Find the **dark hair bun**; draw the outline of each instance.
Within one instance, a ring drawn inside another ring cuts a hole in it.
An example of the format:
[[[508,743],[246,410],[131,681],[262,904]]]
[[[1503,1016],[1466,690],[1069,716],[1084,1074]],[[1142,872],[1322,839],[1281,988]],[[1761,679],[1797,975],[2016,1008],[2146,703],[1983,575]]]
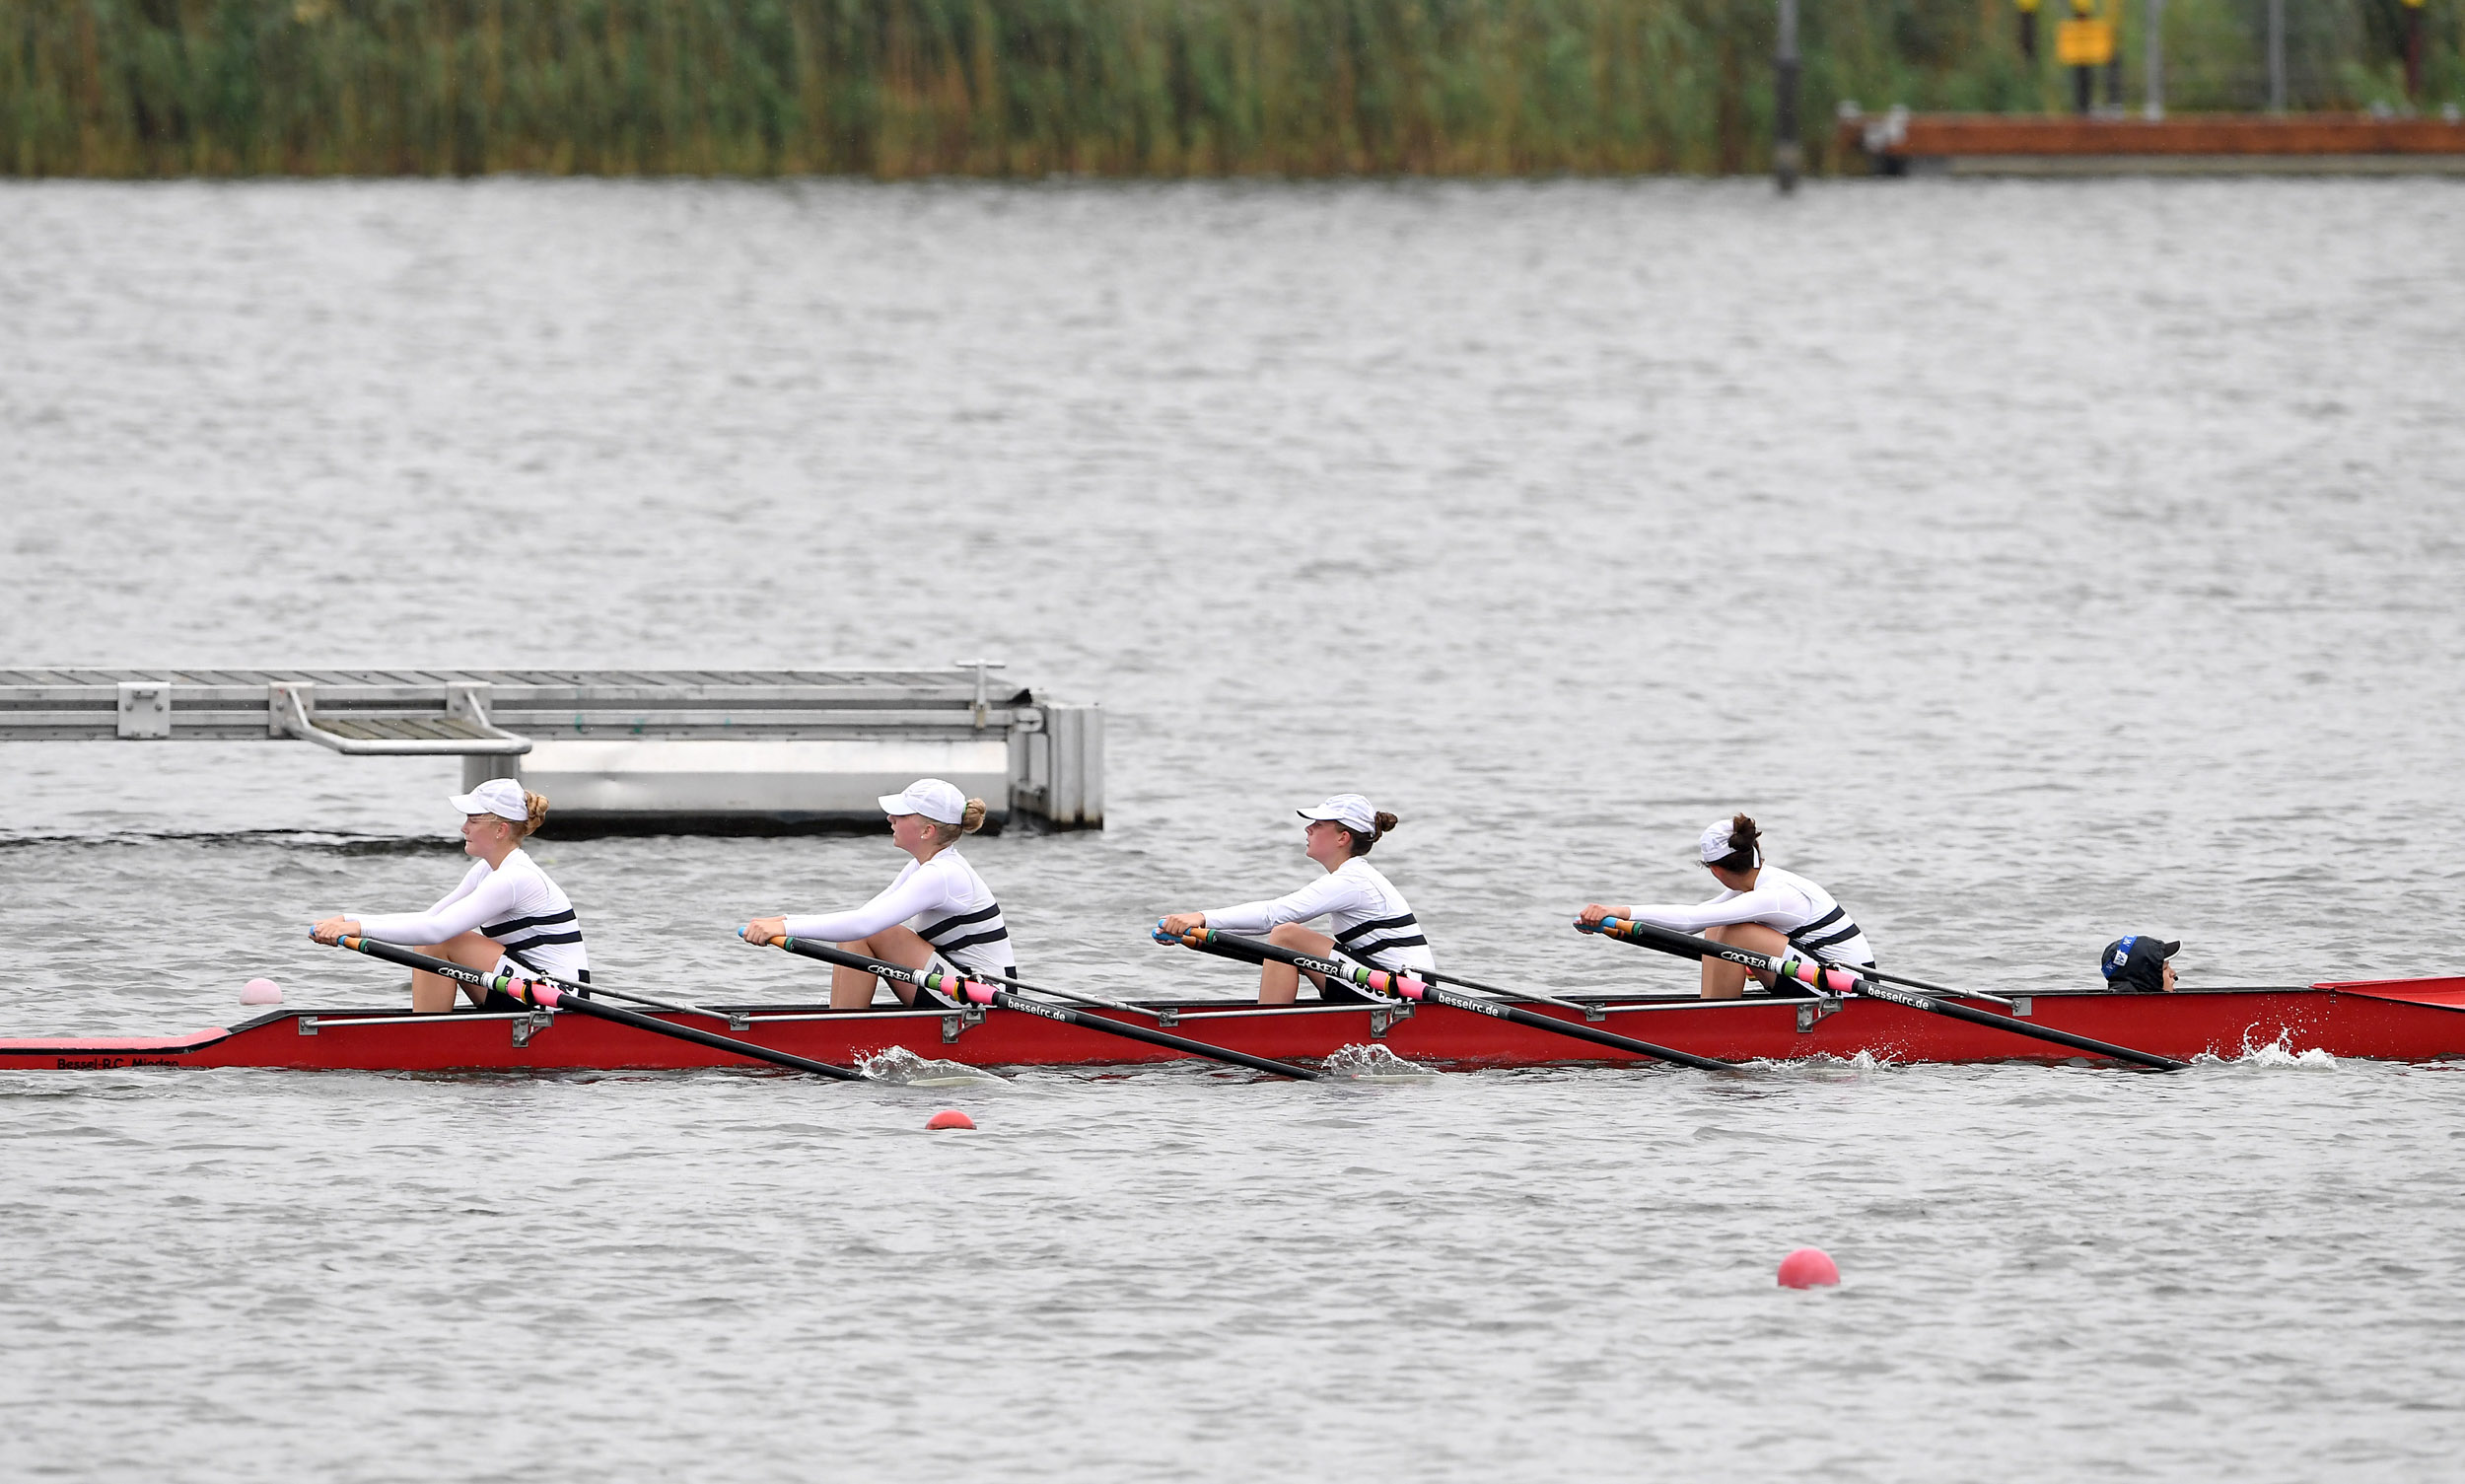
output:
[[[1400,821],[1392,813],[1378,812],[1374,816],[1375,838],[1382,838],[1384,834],[1394,829]]]
[[[1726,871],[1741,872],[1752,870],[1760,864],[1759,829],[1755,821],[1742,813],[1732,815],[1727,841],[1729,848],[1727,855],[1708,864]]]

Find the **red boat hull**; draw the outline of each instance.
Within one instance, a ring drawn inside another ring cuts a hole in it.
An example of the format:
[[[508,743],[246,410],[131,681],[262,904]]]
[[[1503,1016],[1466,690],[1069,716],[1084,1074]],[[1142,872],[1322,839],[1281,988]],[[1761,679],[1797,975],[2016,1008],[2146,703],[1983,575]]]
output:
[[[170,1037],[60,1037],[0,1040],[0,1069],[98,1070],[149,1066],[432,1072],[663,1070],[762,1065],[726,1052],[581,1016],[457,1014],[413,1018],[398,1010],[284,1011],[232,1026]],[[2056,1028],[2173,1058],[2238,1057],[2260,1049],[2411,1062],[2465,1056],[2465,977],[2156,994],[2080,993],[2031,996],[2021,1025]],[[1725,1061],[1870,1058],[1900,1063],[2068,1062],[2078,1053],[2014,1032],[1854,997],[1828,1015],[1806,1001],[1753,999],[1722,1003],[1665,999],[1613,1002],[1597,1025],[1623,1035]],[[923,1057],[984,1067],[1124,1065],[1181,1060],[1178,1054],[1094,1030],[999,1009],[968,1020],[953,1012],[829,1012],[810,1007],[750,1007],[743,1029],[692,1015],[660,1018],[842,1066],[897,1046]],[[1175,1034],[1263,1057],[1314,1063],[1348,1046],[1376,1044],[1413,1063],[1458,1068],[1639,1061],[1629,1054],[1472,1013],[1424,1004],[1402,1018],[1365,1008],[1275,1013],[1214,1002],[1173,1006]],[[1540,1006],[1539,1014],[1580,1023],[1575,1012]],[[1153,1026],[1154,1019],[1104,1011],[1111,1018]]]

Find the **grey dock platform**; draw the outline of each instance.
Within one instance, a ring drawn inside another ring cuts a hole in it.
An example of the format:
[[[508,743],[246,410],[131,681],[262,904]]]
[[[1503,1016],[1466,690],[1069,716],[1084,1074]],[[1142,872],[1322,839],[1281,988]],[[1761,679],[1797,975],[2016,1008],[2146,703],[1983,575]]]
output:
[[[687,671],[183,669],[56,668],[0,670],[0,741],[303,741],[350,756],[460,756],[464,788],[490,777],[515,777],[552,802],[547,833],[674,832],[768,833],[880,827],[877,797],[934,775],[986,802],[995,826],[1020,817],[1062,829],[1102,827],[1103,712],[1092,703],[1063,703],[995,677],[1000,662],[968,661],[948,670]]]

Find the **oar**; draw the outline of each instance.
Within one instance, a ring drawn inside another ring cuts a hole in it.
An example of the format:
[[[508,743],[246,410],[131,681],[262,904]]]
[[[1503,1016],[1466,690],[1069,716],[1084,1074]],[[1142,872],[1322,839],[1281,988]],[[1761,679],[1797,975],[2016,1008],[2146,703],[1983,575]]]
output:
[[[1412,976],[1429,983],[1451,984],[1503,998],[1540,1003],[1578,1012],[1591,1019],[1596,1013],[1596,1008],[1535,991],[1508,989],[1487,984],[1445,971],[1430,969],[1414,969]]]
[[[1934,995],[1952,995],[1982,1000],[2004,1007],[2007,1011],[2016,1011],[2016,1002],[2006,997],[1978,990],[1960,990],[1935,984],[1909,976],[1881,970],[1870,965],[1861,965],[1856,972],[1866,977],[1902,985]]]
[[[1088,1014],[1075,1009],[1024,998],[1014,991],[1035,988],[1000,975],[1009,989],[975,980],[955,978],[938,969],[919,971],[848,952],[831,945],[783,936],[767,941],[789,952],[978,1004],[987,1004],[1209,1059],[1302,1081],[1321,1080],[1324,1075],[1318,1071]]]
[[[486,990],[497,989],[547,1009],[580,1014],[780,1066],[845,1081],[869,1081],[858,1071],[680,1025],[589,1000],[556,984],[502,974],[487,974],[395,946],[359,937],[343,937],[335,946],[436,974]]]
[[[1300,953],[1268,943],[1202,927],[1182,936],[1164,932],[1160,923],[1153,935],[1159,943],[1178,943],[1188,948],[1249,961],[1271,959],[1369,989],[1436,1003],[1666,1062],[1709,1071],[1735,1071],[1735,1065],[1450,991],[1421,978],[1348,964]]]
[[[1819,964],[1796,953],[1782,958],[1647,924],[1610,917],[1595,926],[1577,922],[1580,931],[1592,932],[1683,957],[1715,957],[1841,993],[1851,992],[1903,1007],[1966,1022],[2157,1070],[2184,1070],[2188,1063],[1957,1004],[1933,996],[1885,986],[1864,970]]]
[[[546,983],[566,992],[586,997],[604,996],[673,1013],[696,1015],[732,1024],[735,1018],[724,1012],[703,1006],[666,1001],[601,985],[597,985],[532,970],[527,975],[531,981]]]

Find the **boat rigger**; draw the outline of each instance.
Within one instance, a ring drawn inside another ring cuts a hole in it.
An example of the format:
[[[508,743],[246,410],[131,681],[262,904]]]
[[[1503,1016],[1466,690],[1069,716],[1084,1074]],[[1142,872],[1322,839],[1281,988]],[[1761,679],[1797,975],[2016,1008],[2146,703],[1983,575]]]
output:
[[[284,1009],[234,1025],[158,1037],[64,1036],[0,1039],[0,1070],[92,1071],[144,1067],[442,1072],[552,1072],[760,1067],[749,1057],[564,1010],[408,1015],[395,1008]],[[2244,1057],[2260,1051],[2414,1062],[2465,1057],[2465,976],[2154,993],[2064,992],[2020,997],[2016,1003],[2032,1023],[2183,1060]],[[1581,1010],[1528,1002],[1531,1013],[1581,1025],[1590,1013],[1638,1037],[1714,1060],[1744,1063],[1868,1058],[1883,1063],[2066,1062],[2078,1054],[1990,1025],[1949,1019],[1852,994],[1837,1002],[1751,995],[1731,1002],[1668,996],[1584,997]],[[1374,1043],[1411,1062],[1455,1069],[1583,1064],[1651,1065],[1648,1059],[1443,1004],[1258,1006],[1228,1001],[1153,1000],[1083,1012],[1277,1061],[1317,1063],[1348,1048]],[[981,1068],[1139,1066],[1186,1059],[1184,1053],[1031,1014],[989,1007],[834,1011],[821,1004],[741,1004],[653,1013],[661,1021],[819,1062],[849,1066],[893,1048]]]

